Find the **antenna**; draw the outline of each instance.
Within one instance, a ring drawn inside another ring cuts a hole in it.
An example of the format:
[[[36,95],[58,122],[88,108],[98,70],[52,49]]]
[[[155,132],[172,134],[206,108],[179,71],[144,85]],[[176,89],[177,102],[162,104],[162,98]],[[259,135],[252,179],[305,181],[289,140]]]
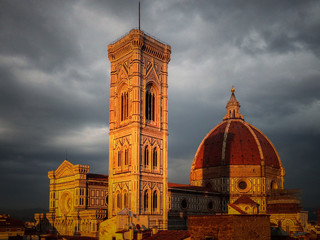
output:
[[[140,0],[139,2],[139,10],[138,15],[139,13],[139,19],[138,17],[139,21],[139,31],[140,29]]]
[[[65,160],[68,160],[68,153],[66,148],[66,156]]]

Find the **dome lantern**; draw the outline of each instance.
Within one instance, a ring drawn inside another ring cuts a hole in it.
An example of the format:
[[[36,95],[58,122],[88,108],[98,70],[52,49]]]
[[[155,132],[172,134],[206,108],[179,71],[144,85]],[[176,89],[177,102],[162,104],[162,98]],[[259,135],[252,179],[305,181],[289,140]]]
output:
[[[227,113],[224,117],[223,120],[234,119],[242,119],[243,121],[243,117],[240,113],[240,104],[237,100],[234,93],[235,91],[234,86],[232,86],[231,93],[232,93],[230,99],[226,105]]]

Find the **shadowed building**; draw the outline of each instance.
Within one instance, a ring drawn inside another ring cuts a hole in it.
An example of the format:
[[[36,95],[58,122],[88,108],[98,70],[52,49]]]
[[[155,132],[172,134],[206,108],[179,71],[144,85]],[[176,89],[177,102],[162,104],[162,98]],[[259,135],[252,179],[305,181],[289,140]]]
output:
[[[10,217],[10,215],[6,214],[0,214],[0,239],[22,239],[25,233],[25,222],[20,220],[15,219]]]

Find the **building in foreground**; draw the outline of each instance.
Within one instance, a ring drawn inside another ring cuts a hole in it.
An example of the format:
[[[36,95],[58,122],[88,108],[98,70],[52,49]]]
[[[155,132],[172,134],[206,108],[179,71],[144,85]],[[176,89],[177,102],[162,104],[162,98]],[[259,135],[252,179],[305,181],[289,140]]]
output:
[[[51,229],[61,235],[97,237],[107,239],[136,230],[153,228],[162,229],[188,229],[188,216],[195,215],[207,216],[220,214],[245,215],[270,215],[270,220],[273,225],[280,226],[290,233],[304,231],[306,227],[306,212],[301,212],[300,202],[293,192],[284,190],[284,170],[277,152],[270,140],[259,130],[245,121],[240,112],[240,105],[235,96],[235,90],[232,89],[231,97],[227,105],[227,112],[222,122],[212,129],[200,144],[191,167],[190,178],[190,185],[168,183],[168,65],[171,53],[171,47],[137,29],[133,29],[126,36],[108,46],[108,56],[111,63],[110,94],[109,176],[89,173],[89,165],[74,165],[65,160],[56,171],[49,172],[50,184],[50,211],[44,217],[49,223]],[[235,222],[238,217],[232,217],[230,221]],[[40,222],[40,215],[36,215],[36,219]]]
[[[0,214],[0,240],[5,239],[22,239],[25,233],[25,222],[20,220],[15,219],[11,217],[7,214]]]

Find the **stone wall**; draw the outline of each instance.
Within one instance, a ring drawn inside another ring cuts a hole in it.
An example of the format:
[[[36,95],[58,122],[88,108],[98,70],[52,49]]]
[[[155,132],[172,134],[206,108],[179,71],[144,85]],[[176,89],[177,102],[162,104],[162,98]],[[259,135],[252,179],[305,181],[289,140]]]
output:
[[[235,239],[240,240],[250,240],[252,239],[267,240],[271,239],[270,230],[270,220],[268,215],[216,215],[212,216],[188,216],[188,230],[191,235],[191,239],[204,240],[208,239],[223,240],[231,240]]]

